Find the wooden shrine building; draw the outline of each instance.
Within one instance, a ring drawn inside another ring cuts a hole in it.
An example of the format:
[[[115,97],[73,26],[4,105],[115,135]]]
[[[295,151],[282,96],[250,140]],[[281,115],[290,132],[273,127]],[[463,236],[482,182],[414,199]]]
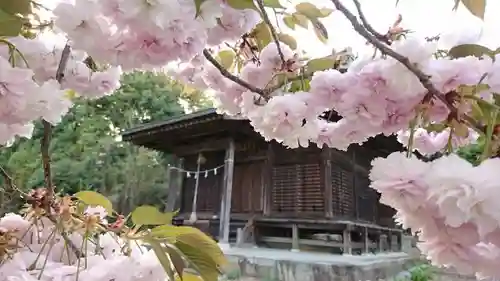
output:
[[[362,146],[352,145],[347,152],[328,148],[321,149],[312,144],[309,148],[288,149],[276,142],[266,142],[251,126],[247,120],[237,119],[216,113],[215,109],[209,109],[160,122],[145,124],[124,133],[122,139],[144,147],[175,155],[175,161],[168,169],[170,182],[167,210],[179,210],[178,223],[192,223],[223,243],[255,243],[261,247],[284,248],[309,251],[326,251],[332,253],[354,253],[388,251],[400,251],[402,230],[396,227],[393,220],[394,210],[378,202],[379,194],[369,187],[368,175],[371,161],[374,157],[385,156],[401,147],[394,139],[385,137],[373,138]],[[194,204],[196,208],[196,221],[190,220]]]

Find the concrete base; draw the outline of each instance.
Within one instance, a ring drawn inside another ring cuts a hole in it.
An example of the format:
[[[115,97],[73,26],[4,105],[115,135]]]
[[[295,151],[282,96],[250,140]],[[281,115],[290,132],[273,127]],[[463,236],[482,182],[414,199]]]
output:
[[[358,281],[386,279],[394,276],[408,268],[413,262],[407,254],[403,253],[392,253],[370,254],[358,256],[348,255],[337,255],[320,253],[302,252],[293,252],[285,250],[257,248],[234,248],[226,248],[224,251],[232,266],[227,271],[239,270],[239,275],[247,277],[253,277],[259,280],[274,281]]]
[[[231,249],[231,245],[228,243],[218,243],[218,245],[223,252],[225,253]]]

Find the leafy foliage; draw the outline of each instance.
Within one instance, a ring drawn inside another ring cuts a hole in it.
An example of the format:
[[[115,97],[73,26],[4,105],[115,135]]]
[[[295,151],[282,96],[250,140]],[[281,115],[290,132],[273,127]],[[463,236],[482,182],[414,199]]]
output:
[[[464,147],[457,150],[458,155],[474,165],[476,165],[480,164],[480,157],[484,150],[484,142],[479,142],[481,143],[473,144]]]

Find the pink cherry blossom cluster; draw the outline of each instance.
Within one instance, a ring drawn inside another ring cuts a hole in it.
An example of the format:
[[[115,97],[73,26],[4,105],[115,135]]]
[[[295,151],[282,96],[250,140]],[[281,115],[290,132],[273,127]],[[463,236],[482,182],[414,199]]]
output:
[[[480,277],[500,277],[500,215],[500,206],[496,195],[500,187],[497,176],[500,166],[500,158],[488,159],[476,167],[454,154],[447,155],[432,162],[423,162],[415,158],[408,158],[404,153],[396,152],[385,158],[378,158],[372,161],[373,168],[370,173],[371,187],[381,193],[381,202],[397,209],[397,218],[403,226],[419,233],[420,243],[419,248],[436,265],[452,266],[464,274],[476,274]]]
[[[59,83],[56,79],[56,74],[61,58],[63,47],[59,47],[53,43],[42,38],[28,39],[22,37],[8,38],[10,43],[16,47],[18,51],[14,51],[5,43],[0,48],[0,70],[1,74],[0,107],[0,145],[8,145],[13,141],[15,136],[30,137],[33,130],[33,120],[43,119],[54,125],[60,122],[62,117],[66,114],[73,104],[68,90],[76,91],[81,96],[85,98],[94,98],[109,94],[119,87],[121,71],[120,67],[111,67],[101,72],[94,72],[84,63],[85,53],[71,52],[65,68],[63,80]]]
[[[12,256],[1,263],[0,281],[15,280],[35,281],[37,280],[48,281],[52,280],[67,281],[73,280],[90,281],[124,280],[137,281],[162,281],[167,280],[167,276],[155,253],[136,243],[128,243],[111,232],[99,235],[98,243],[84,239],[84,231],[76,230],[67,235],[75,247],[81,248],[85,257],[77,257],[73,251],[60,234],[59,226],[54,225],[50,220],[44,217],[40,218],[24,218],[16,214],[9,213],[0,219],[0,232],[3,237],[10,237],[8,253]],[[103,208],[93,208],[85,212],[87,216],[98,216],[105,225],[106,213]],[[124,253],[124,249],[128,249],[126,256]]]
[[[125,70],[155,68],[162,67],[172,62],[179,61],[188,61],[208,46],[216,46],[224,42],[238,39],[245,33],[250,31],[260,20],[260,16],[258,12],[249,9],[237,10],[230,7],[221,0],[204,0],[198,12],[194,0],[150,1],[124,0],[109,0],[105,1],[89,0],[76,0],[72,2],[61,2],[53,11],[55,18],[55,25],[66,34],[74,46],[86,52],[97,61],[121,67]]]
[[[219,71],[202,57],[198,56],[180,70],[179,75],[184,81],[201,88],[209,88],[215,90],[215,97],[222,111],[231,115],[240,115],[249,119],[254,128],[268,140],[275,139],[290,147],[307,146],[309,142],[345,150],[352,143],[361,143],[378,134],[390,135],[399,133],[401,142],[408,143],[409,133],[404,136],[409,127],[411,121],[416,121],[416,141],[413,148],[426,153],[441,151],[448,144],[449,129],[439,133],[424,133],[425,129],[418,127],[431,123],[440,123],[446,121],[450,113],[446,104],[436,99],[428,99],[427,91],[416,76],[400,63],[391,58],[378,58],[358,59],[343,72],[333,69],[314,73],[307,91],[288,92],[289,83],[269,94],[267,99],[222,76]],[[480,81],[491,84],[490,89],[479,94],[485,99],[490,100],[497,84],[499,62],[486,58],[467,57],[457,59],[435,58],[436,43],[411,37],[406,40],[398,41],[392,46],[395,51],[405,56],[423,71],[431,76],[431,81],[445,98],[456,98],[451,102],[458,103],[460,112],[468,113],[472,109],[470,100],[454,97],[450,93],[457,89],[462,85],[475,85]],[[257,87],[269,89],[276,85],[283,72],[281,59],[276,44],[271,43],[261,51],[258,64],[249,62],[242,68],[239,77]],[[292,66],[286,69],[287,74],[294,73],[299,77],[300,59],[286,44],[281,43],[280,48],[287,63],[292,62]],[[466,137],[453,136],[453,143],[457,148],[477,139],[477,134],[471,130]],[[330,122],[318,117],[328,110],[333,110],[343,117],[339,122]]]
[[[431,155],[435,153],[440,152],[450,143],[452,147],[450,148],[454,151],[458,148],[466,146],[475,143],[480,135],[469,127],[467,137],[460,137],[452,133],[450,128],[446,128],[439,132],[430,132],[423,128],[416,128],[412,135],[410,130],[400,131],[397,135],[398,139],[405,147],[409,147],[410,143],[410,137],[414,137],[411,144],[413,149],[424,155]]]

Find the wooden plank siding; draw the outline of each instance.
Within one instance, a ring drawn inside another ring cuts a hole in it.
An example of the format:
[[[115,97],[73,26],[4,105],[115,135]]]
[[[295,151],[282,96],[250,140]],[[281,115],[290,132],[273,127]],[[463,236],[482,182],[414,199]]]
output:
[[[379,195],[369,187],[368,171],[372,160],[381,154],[376,151],[358,146],[354,146],[347,151],[340,151],[326,148],[322,149],[313,146],[308,148],[288,149],[275,142],[266,143],[254,140],[236,141],[235,162],[231,206],[231,214],[261,214],[272,217],[309,218],[335,218],[339,217],[375,223],[389,227],[393,227],[392,218],[394,210],[378,202]],[[201,176],[200,181],[197,212],[215,216],[220,215],[220,210],[223,179],[222,168],[217,175]],[[195,180],[193,176],[189,178],[184,178],[181,204],[181,213],[191,212]],[[202,165],[201,170],[221,165],[224,161],[224,151],[207,151],[202,154],[208,160]],[[184,165],[186,169],[195,170],[197,155],[184,156]]]
[[[236,163],[234,173],[232,204],[231,213],[262,213],[263,209],[263,186],[264,178],[263,180],[264,161],[252,161],[254,162]]]
[[[204,174],[200,174],[197,204],[197,212],[205,212],[217,214],[220,212],[220,208],[223,183],[223,168],[219,168],[216,176],[212,173],[208,174],[206,178]],[[183,187],[180,212],[183,213],[190,213],[192,210],[192,205],[196,180],[193,174],[188,178],[184,172]],[[210,169],[222,165],[224,162],[224,151],[216,151],[203,153],[206,162],[201,165],[200,170]],[[184,169],[194,171],[196,171],[197,163],[196,163],[198,155],[197,154],[184,157]]]

